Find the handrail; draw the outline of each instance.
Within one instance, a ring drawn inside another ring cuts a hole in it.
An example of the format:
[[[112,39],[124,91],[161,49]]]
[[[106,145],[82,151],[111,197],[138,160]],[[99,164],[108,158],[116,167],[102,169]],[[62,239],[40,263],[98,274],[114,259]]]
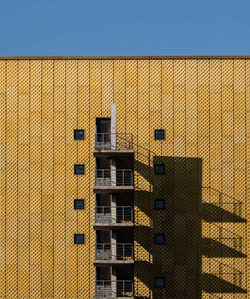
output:
[[[96,133],[95,136],[95,150],[133,150],[133,135],[130,133]]]
[[[95,186],[133,186],[133,173],[132,169],[118,169],[114,170],[108,169],[96,169],[95,172]]]
[[[95,246],[95,256],[96,260],[121,260],[126,261],[133,260],[133,244],[131,243],[118,243],[114,244],[108,243],[96,243]]]
[[[95,283],[95,298],[104,297],[112,297],[110,298],[117,297],[133,297],[134,292],[132,280],[116,280],[118,281],[112,280],[96,280]]]
[[[133,208],[130,206],[117,206],[116,209],[116,222],[119,223],[129,222],[133,222]]]
[[[115,211],[110,207],[112,206],[99,206],[95,207],[95,222],[98,223],[112,223],[110,222],[118,223],[133,222],[133,207],[131,206],[117,206]]]

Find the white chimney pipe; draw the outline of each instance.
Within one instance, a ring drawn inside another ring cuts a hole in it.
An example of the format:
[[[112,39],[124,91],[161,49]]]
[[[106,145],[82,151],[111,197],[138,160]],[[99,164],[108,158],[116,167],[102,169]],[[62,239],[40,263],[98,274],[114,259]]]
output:
[[[116,150],[116,132],[117,134],[116,129],[116,104],[114,103],[112,103],[111,108],[111,149]]]

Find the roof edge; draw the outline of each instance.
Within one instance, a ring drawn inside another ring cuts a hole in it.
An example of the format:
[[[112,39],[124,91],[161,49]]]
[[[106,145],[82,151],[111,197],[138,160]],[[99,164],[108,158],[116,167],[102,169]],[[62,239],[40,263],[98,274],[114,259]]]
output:
[[[164,60],[177,59],[250,59],[250,55],[248,56],[4,56],[0,57],[0,60],[161,60],[166,59]]]

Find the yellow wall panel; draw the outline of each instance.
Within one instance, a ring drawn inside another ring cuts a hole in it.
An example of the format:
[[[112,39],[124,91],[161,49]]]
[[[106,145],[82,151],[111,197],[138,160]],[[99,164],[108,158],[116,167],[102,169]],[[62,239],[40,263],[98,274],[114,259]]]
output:
[[[41,168],[42,154],[41,138],[42,130],[41,114],[42,104],[41,100],[42,94],[41,86],[42,80],[42,72],[41,61],[31,61],[30,64],[30,297],[41,296],[41,289],[42,276],[41,272],[42,238],[41,240],[42,232],[42,194],[41,190],[42,178],[42,172]]]
[[[0,227],[0,236],[1,234],[0,241],[0,297],[5,297],[5,286],[6,282],[5,277],[6,266],[5,261],[6,248],[5,231],[5,227],[6,219],[5,215],[6,193],[5,189],[6,185],[6,162],[4,158],[6,155],[6,134],[5,130],[6,120],[6,62],[2,61],[0,63],[0,92],[2,100],[0,102],[0,121],[1,125],[0,129],[2,133],[0,139],[0,154],[2,158],[0,164],[0,210],[1,210],[0,214],[1,218]]]
[[[54,132],[56,132],[54,139],[54,200],[53,204],[54,212],[54,229],[53,227],[54,236],[54,298],[60,298],[65,297],[66,291],[66,244],[65,240],[66,230],[66,221],[65,217],[66,213],[66,139],[66,85],[66,65],[65,61],[57,61],[54,62]],[[70,129],[69,133],[74,134]]]
[[[112,60],[108,60],[106,61],[102,61],[102,108],[103,114],[107,116],[110,115],[110,107],[113,102],[114,98],[113,95],[114,91],[113,74],[114,73],[113,66],[113,62]]]
[[[42,118],[45,119],[51,119],[53,116],[53,101],[51,101],[51,98],[53,98],[53,61],[46,60],[42,62]]]
[[[102,113],[102,109],[101,98],[102,94],[101,93],[101,82],[102,80],[101,75],[102,69],[102,65],[101,61],[90,61],[90,99],[91,101],[94,105],[94,109],[95,113],[99,116],[96,117],[100,117]]]
[[[1,188],[0,287],[0,298],[93,298],[96,270],[93,264],[96,233],[93,227],[96,196],[93,192],[95,164],[93,153],[97,117],[110,117],[110,106],[113,101],[117,106],[117,132],[133,134],[135,157],[135,191],[134,195],[135,213],[134,243],[135,247],[134,281],[136,296],[156,299],[165,298],[247,298],[247,266],[249,248],[247,233],[248,220],[246,216],[249,186],[247,169],[250,159],[247,149],[249,144],[249,84],[250,64],[247,58],[197,58],[122,59],[14,59],[0,60],[0,118],[2,132],[0,144],[5,161],[1,165]],[[165,276],[167,289],[157,290],[153,286],[155,276]],[[154,233],[165,233],[166,242],[164,247],[154,245]],[[164,163],[166,172],[162,177],[154,176],[154,163]],[[166,209],[162,211],[154,210],[154,200],[161,197],[166,200]],[[73,133],[76,128],[85,130],[85,140],[73,140]],[[85,199],[85,210],[73,210],[75,198]],[[154,140],[154,129],[165,129],[165,141]],[[85,244],[77,246],[73,242],[75,233],[85,234]],[[77,163],[85,165],[85,174],[81,176],[74,175],[74,167]]]
[[[163,142],[163,151],[164,155],[169,155],[169,156],[173,155],[173,131],[174,125],[173,127],[174,121],[174,100],[173,102],[174,96],[174,64],[173,60],[163,60],[162,63],[162,127],[165,128],[166,139]]]
[[[150,195],[148,191],[150,190],[150,181],[147,179],[150,174],[149,166],[152,166],[152,159],[150,151],[148,149],[150,143],[150,139],[152,139],[152,134],[150,134],[150,115],[149,111],[150,101],[150,62],[146,60],[144,61],[139,61],[137,66],[138,72],[138,115],[135,115],[135,119],[138,125],[138,133],[136,132],[138,139],[134,141],[136,148],[135,163],[137,171],[135,173],[135,186],[136,190],[142,190],[135,193],[134,199],[135,205],[135,224],[136,226],[134,232],[135,259],[142,262],[135,265],[134,272],[135,295],[140,296],[145,296],[149,295],[149,285],[146,283],[147,277],[144,272],[147,268],[143,266],[142,261],[149,261],[151,258],[149,248],[143,248],[141,245],[146,236],[145,232],[140,230],[140,225],[145,226],[145,229],[151,226],[151,220],[145,213],[148,209],[149,204],[144,201],[150,201]],[[126,115],[130,115],[128,111]]]
[[[137,153],[138,160],[142,163],[146,164],[148,161],[148,156],[149,154],[147,148],[149,144],[150,133],[149,129],[150,121],[149,107],[150,103],[149,84],[150,84],[149,77],[150,72],[149,67],[149,61],[139,61],[138,64],[138,121],[138,142],[137,146],[138,148]],[[144,132],[144,134],[141,133]]]
[[[114,102],[116,103],[117,109],[117,117],[120,121],[117,124],[117,132],[124,132],[125,130],[126,117],[126,113],[125,109],[126,105],[126,101],[124,100],[126,96],[126,91],[125,87],[126,81],[126,62],[123,60],[114,60]]]

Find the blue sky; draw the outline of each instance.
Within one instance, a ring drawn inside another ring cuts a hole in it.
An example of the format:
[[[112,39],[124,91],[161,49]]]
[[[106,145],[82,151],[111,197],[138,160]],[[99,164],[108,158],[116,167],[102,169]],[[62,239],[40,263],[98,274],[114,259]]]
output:
[[[250,0],[244,0],[119,0],[1,0],[0,19],[0,56],[127,56],[196,55],[250,55]]]

